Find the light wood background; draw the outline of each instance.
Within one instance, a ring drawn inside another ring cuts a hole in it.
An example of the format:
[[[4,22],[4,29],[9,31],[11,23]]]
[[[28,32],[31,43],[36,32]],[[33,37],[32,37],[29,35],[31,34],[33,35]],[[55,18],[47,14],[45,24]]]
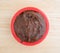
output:
[[[0,53],[60,53],[60,1],[58,0],[0,0]],[[30,47],[29,46],[25,46],[17,42],[12,35],[10,30],[10,26],[11,20],[14,14],[20,9],[24,7],[28,7],[29,6],[35,7],[40,9],[47,15],[49,22],[50,26],[48,35],[44,41],[37,45]]]

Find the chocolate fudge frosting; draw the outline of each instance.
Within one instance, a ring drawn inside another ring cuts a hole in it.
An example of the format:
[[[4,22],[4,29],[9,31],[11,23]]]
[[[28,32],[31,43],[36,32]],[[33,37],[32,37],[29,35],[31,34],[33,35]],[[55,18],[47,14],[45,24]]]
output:
[[[44,19],[42,15],[35,11],[31,10],[27,10],[18,15],[14,23],[14,30],[18,38],[20,38],[21,42],[34,42],[38,40],[42,37],[45,32],[46,28],[46,24]]]

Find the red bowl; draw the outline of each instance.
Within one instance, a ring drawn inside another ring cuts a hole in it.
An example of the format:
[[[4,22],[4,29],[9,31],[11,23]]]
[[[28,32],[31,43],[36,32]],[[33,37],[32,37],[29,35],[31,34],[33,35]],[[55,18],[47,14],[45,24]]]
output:
[[[35,45],[42,42],[46,37],[48,33],[49,27],[49,23],[47,17],[41,10],[34,7],[25,7],[27,8],[23,8],[16,12],[11,21],[11,31],[13,35],[14,38],[20,43],[24,45],[31,46]],[[27,10],[32,10],[37,12],[41,14],[43,17],[46,23],[46,30],[42,37],[37,41],[32,43],[26,42],[21,43],[21,41],[17,36],[14,30],[14,23],[18,15]]]

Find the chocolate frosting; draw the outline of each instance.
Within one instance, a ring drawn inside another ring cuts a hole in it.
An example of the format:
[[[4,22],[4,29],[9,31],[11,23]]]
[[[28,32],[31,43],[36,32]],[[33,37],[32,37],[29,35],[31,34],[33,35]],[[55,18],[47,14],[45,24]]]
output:
[[[14,25],[14,29],[16,34],[19,39],[20,37],[21,42],[34,42],[38,40],[42,37],[45,32],[46,28],[46,24],[44,19],[42,15],[35,11],[31,10],[27,10],[18,15],[15,21]]]

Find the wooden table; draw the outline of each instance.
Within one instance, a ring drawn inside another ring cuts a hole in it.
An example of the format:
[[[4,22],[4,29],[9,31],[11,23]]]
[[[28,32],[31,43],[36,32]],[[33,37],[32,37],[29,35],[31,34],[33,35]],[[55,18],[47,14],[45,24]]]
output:
[[[58,0],[33,0],[35,1],[31,0],[0,0],[0,53],[60,53],[60,1]],[[39,44],[35,46],[29,47],[30,46],[25,46],[17,42],[12,35],[10,30],[10,26],[11,20],[14,14],[20,9],[24,7],[29,7],[27,6],[35,7],[40,9],[47,15],[49,22],[50,27],[49,28],[49,32],[45,40]]]

